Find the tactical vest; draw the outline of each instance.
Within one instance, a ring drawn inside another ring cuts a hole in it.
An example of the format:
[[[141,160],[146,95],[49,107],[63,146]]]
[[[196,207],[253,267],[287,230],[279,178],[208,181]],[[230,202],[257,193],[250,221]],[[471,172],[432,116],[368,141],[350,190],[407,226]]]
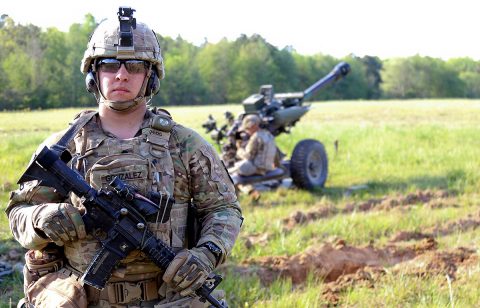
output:
[[[179,174],[186,174],[186,170],[179,156],[180,152],[172,138],[172,131],[175,125],[171,117],[164,113],[158,114],[150,113],[151,117],[142,124],[141,134],[130,139],[119,139],[104,132],[97,117],[93,117],[74,138],[74,158],[72,162],[72,167],[78,170],[89,184],[96,189],[104,188],[108,189],[108,184],[115,177],[136,188],[139,193],[145,196],[155,193],[163,202],[174,197],[175,175],[175,168],[184,168]],[[160,239],[167,243],[176,251],[184,248],[187,223],[188,201],[185,197],[177,196],[171,210],[164,207],[155,220],[149,222],[149,229]],[[65,255],[73,267],[82,272],[86,269],[94,255],[100,247],[100,242],[93,235],[88,235],[87,239],[65,244]],[[122,260],[124,274],[135,274],[150,273],[159,269],[140,251],[133,251],[126,259]],[[81,201],[73,195],[72,204],[82,209]],[[105,235],[96,235],[101,239]]]

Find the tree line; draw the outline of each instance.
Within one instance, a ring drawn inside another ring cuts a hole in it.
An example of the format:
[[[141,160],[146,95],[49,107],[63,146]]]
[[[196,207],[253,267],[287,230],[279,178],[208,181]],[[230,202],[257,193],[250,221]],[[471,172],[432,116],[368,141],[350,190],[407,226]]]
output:
[[[237,103],[257,91],[262,84],[273,84],[276,92],[297,92],[303,90],[330,72],[335,65],[342,61],[348,62],[352,69],[349,75],[343,80],[313,96],[312,100],[373,99],[443,98],[480,98],[480,62],[467,57],[445,60],[424,56],[384,59],[374,56],[359,57],[351,55],[339,59],[329,55],[300,55],[291,46],[280,49],[272,45],[259,35],[242,35],[233,41],[224,39],[215,44],[206,42],[199,47],[179,37],[173,38],[156,34],[161,46],[166,68],[166,78],[161,81],[160,93],[151,100],[153,105],[188,105]],[[84,77],[80,71],[80,63],[90,35],[98,23],[91,14],[86,15],[83,24],[72,24],[67,33],[54,28],[43,29],[32,24],[20,25],[4,14],[0,18],[0,110],[29,109],[94,106],[96,101],[85,89]]]

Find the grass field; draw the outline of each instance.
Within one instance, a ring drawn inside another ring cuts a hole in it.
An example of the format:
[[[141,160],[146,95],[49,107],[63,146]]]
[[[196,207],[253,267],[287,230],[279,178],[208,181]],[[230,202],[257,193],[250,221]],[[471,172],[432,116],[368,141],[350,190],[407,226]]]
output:
[[[230,307],[318,307],[338,305],[344,307],[476,307],[480,305],[480,267],[478,261],[480,214],[478,207],[480,200],[480,100],[413,100],[409,101],[359,101],[314,103],[311,110],[288,135],[279,136],[276,141],[283,152],[290,153],[300,139],[313,138],[323,142],[329,157],[329,175],[325,188],[312,192],[282,189],[264,193],[257,203],[244,196],[240,198],[245,220],[239,239],[227,264],[220,270],[226,275],[222,287],[227,291]],[[39,143],[50,134],[63,128],[79,110],[66,109],[47,111],[0,113],[0,210],[3,214],[10,189],[16,189],[16,182]],[[222,124],[224,111],[229,110],[238,115],[242,106],[233,106],[175,107],[169,109],[176,121],[204,133],[201,125],[210,113]],[[21,275],[13,275],[0,282],[0,307],[8,307],[10,299],[14,304],[22,294]],[[12,239],[5,215],[0,214],[0,255],[17,246]]]

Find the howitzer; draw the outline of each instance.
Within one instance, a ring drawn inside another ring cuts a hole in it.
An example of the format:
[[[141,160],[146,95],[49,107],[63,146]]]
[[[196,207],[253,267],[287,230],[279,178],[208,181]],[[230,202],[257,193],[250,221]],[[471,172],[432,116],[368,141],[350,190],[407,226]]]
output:
[[[289,133],[291,129],[300,119],[304,115],[310,110],[310,105],[303,105],[304,101],[312,96],[318,91],[326,86],[335,82],[346,76],[350,71],[350,65],[345,62],[341,62],[334,67],[327,75],[320,79],[302,92],[281,93],[275,94],[272,85],[261,85],[259,93],[250,96],[243,101],[244,112],[239,115],[227,132],[220,135],[212,133],[211,137],[218,143],[226,137],[227,141],[222,143],[222,158],[228,167],[232,166],[235,160],[236,146],[236,141],[246,137],[239,130],[243,117],[247,114],[258,114],[262,120],[262,127],[268,129],[275,137],[282,133]],[[216,123],[212,116],[204,125],[208,123]],[[211,132],[207,130],[207,133]]]
[[[258,94],[253,94],[243,101],[245,114],[256,113],[262,118],[264,126],[275,136],[285,132],[288,133],[291,127],[295,125],[303,115],[309,111],[311,105],[303,105],[304,100],[308,99],[321,89],[330,84],[346,76],[350,71],[350,64],[342,62],[334,67],[331,72],[319,80],[302,92],[281,93],[275,94],[272,85],[262,85]]]
[[[96,190],[87,183],[79,173],[68,167],[66,163],[72,159],[70,153],[60,146],[55,145],[51,148],[45,147],[36,155],[20,179],[18,183],[35,180],[40,181],[41,185],[53,188],[60,194],[67,197],[71,191],[81,199],[86,211],[82,217],[88,234],[97,234],[93,231],[101,230],[107,234],[106,238],[101,241],[102,246],[81,278],[83,282],[98,289],[103,289],[116,266],[133,250],[142,250],[161,269],[166,269],[175,256],[175,252],[165,243],[156,237],[147,227],[148,217],[161,217],[161,208],[170,206],[174,201],[170,198],[160,199],[160,206],[148,199],[136,193],[134,189],[124,183],[117,177],[109,184],[112,190],[102,189]],[[216,307],[225,307],[210,294],[223,279],[218,275],[211,273],[207,280],[195,293],[204,301],[206,300]]]

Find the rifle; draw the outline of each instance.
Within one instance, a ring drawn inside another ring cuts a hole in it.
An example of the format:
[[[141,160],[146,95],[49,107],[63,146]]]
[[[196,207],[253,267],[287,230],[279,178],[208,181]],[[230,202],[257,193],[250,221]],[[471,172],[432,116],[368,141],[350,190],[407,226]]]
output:
[[[116,177],[109,184],[113,191],[102,189],[97,190],[90,186],[78,172],[68,167],[66,163],[72,159],[71,155],[64,147],[57,144],[50,148],[44,147],[34,158],[18,182],[20,184],[27,181],[38,180],[41,185],[53,188],[60,194],[66,198],[71,192],[80,197],[87,212],[82,216],[87,232],[91,234],[96,230],[100,229],[107,234],[107,238],[101,241],[102,247],[94,257],[91,263],[82,277],[83,282],[98,289],[103,289],[116,266],[133,250],[140,250],[148,255],[159,268],[165,270],[175,256],[175,252],[165,243],[156,237],[147,227],[147,218],[158,214],[159,206],[147,198],[137,194],[133,188]],[[204,284],[194,292],[204,301],[208,300],[214,307],[223,307],[225,306],[210,294],[222,280],[221,276],[211,273]],[[172,200],[166,200],[165,206],[169,205]]]

